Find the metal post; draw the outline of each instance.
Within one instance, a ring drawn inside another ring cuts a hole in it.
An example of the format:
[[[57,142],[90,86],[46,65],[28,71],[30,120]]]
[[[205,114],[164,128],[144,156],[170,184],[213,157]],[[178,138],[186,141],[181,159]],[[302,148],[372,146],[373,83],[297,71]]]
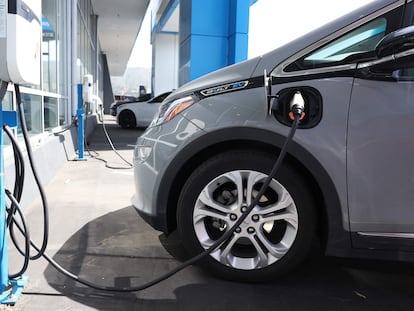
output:
[[[84,127],[84,122],[85,112],[83,106],[83,86],[82,84],[78,84],[78,107],[77,111],[78,129],[78,159],[76,160],[86,160],[85,156],[84,155],[84,142],[85,138]]]

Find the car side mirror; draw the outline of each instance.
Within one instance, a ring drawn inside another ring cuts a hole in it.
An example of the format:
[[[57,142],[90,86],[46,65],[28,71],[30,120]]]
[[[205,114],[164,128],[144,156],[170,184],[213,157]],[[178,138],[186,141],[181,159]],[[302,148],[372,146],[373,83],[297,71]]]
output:
[[[382,38],[378,43],[375,49],[376,55],[379,58],[381,58],[409,50],[414,48],[414,26],[409,26],[390,33]]]
[[[375,49],[375,52],[377,59],[358,64],[357,69],[358,69],[356,75],[363,78],[388,79],[395,79],[395,71],[406,68],[414,68],[414,26],[409,26],[390,33],[382,38],[378,43]]]

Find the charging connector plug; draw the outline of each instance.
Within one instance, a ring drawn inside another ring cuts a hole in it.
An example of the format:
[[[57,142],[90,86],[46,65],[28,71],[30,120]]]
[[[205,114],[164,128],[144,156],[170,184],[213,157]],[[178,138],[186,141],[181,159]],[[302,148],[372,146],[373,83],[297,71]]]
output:
[[[290,103],[290,109],[289,116],[291,120],[295,120],[295,116],[299,116],[299,121],[303,120],[305,116],[305,111],[304,113],[305,107],[305,101],[300,91],[296,91]]]

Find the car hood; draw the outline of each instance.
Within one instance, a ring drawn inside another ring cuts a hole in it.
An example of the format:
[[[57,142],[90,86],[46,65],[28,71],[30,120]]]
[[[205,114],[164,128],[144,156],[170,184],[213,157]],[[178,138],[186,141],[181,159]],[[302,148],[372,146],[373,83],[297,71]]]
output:
[[[324,39],[333,33],[375,12],[380,10],[393,3],[398,4],[402,0],[378,0],[372,2],[333,21],[295,40],[268,53],[258,57],[233,65],[224,68],[205,75],[190,82],[182,86],[167,97],[166,101],[185,96],[199,90],[221,85],[232,82],[236,82],[254,77],[258,77],[263,75],[265,71],[269,73],[282,62],[291,56],[314,43]]]

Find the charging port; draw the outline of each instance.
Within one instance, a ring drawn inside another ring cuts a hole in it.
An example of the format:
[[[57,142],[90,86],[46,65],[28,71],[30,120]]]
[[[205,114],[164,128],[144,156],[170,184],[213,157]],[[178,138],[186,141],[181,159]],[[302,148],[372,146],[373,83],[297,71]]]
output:
[[[298,128],[305,129],[315,127],[320,121],[322,117],[322,97],[316,89],[312,87],[305,86],[303,87],[296,87],[284,89],[277,93],[276,97],[277,99],[277,104],[272,109],[274,117],[281,123],[290,127],[294,118],[292,111],[292,105],[299,101],[304,101],[304,108],[301,114]]]

